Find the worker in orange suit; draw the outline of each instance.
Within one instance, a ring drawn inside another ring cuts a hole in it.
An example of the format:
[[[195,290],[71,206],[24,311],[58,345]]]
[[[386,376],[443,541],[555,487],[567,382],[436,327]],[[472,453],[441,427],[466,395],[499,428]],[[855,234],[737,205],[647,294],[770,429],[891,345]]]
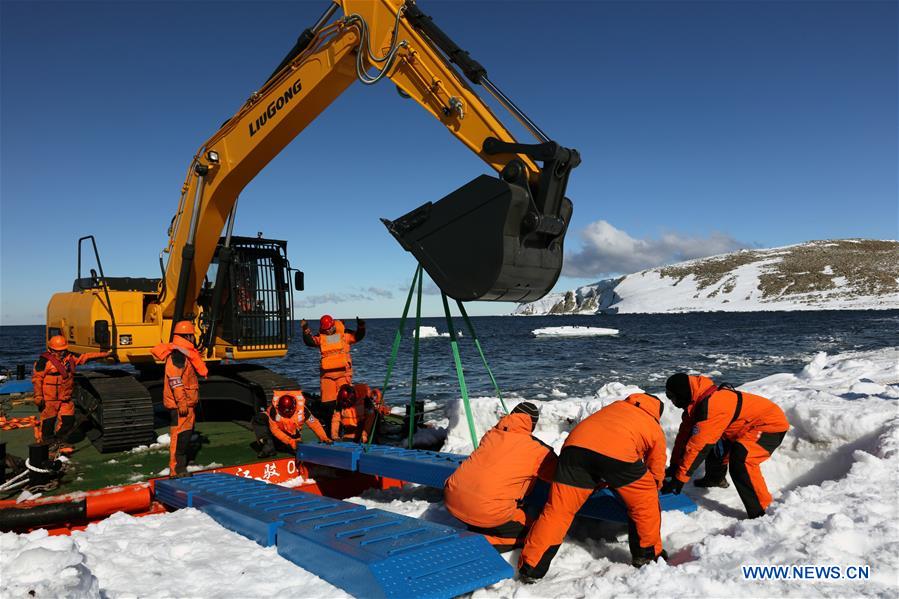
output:
[[[318,416],[324,423],[332,422],[338,391],[342,385],[352,385],[352,377],[353,373],[350,346],[362,340],[366,333],[365,322],[357,317],[355,330],[347,329],[342,321],[336,320],[331,316],[326,314],[321,317],[319,325],[319,334],[313,335],[306,321],[302,319],[301,326],[305,345],[318,348],[321,353],[320,371],[321,401]]]
[[[252,421],[252,426],[257,439],[258,452],[256,457],[267,458],[276,455],[276,441],[294,453],[301,439],[304,426],[308,426],[318,438],[322,442],[330,444],[331,442],[320,422],[313,415],[306,404],[306,399],[301,390],[280,392],[276,391],[267,410],[257,414]]]
[[[93,352],[76,355],[69,352],[67,339],[61,335],[54,335],[48,342],[48,351],[42,353],[34,364],[32,377],[34,400],[40,412],[40,423],[34,428],[36,442],[58,445],[61,452],[68,453],[72,449],[66,442],[74,427],[75,415],[74,403],[72,399],[74,388],[74,376],[76,367],[92,360],[102,359],[110,356],[110,352]]]
[[[639,567],[667,555],[662,549],[659,490],[664,480],[666,453],[665,437],[659,422],[665,405],[654,395],[639,393],[608,405],[579,423],[568,436],[561,451],[548,502],[527,537],[519,562],[519,574],[525,582],[544,577],[576,514],[595,490],[607,486],[623,501],[628,515],[629,544],[633,565]]]
[[[375,420],[376,412],[372,397],[356,393],[356,388],[360,386],[343,385],[338,392],[336,407],[332,417],[330,435],[332,439],[361,443],[367,443]]]
[[[760,469],[760,464],[769,458],[776,448],[780,446],[789,428],[789,423],[782,409],[767,398],[737,390],[726,384],[718,386],[708,377],[676,373],[666,380],[666,396],[684,412],[672,453],[670,467],[663,492],[680,493],[684,485],[705,460],[706,466],[704,477],[693,482],[699,487],[728,487],[725,476],[728,469],[749,517],[754,518],[763,516],[772,499]]]
[[[164,362],[163,404],[170,412],[171,423],[170,430],[170,445],[169,476],[178,477],[187,475],[188,453],[189,444],[195,423],[195,408],[199,401],[199,385],[198,376],[205,378],[208,374],[208,368],[195,346],[195,328],[191,321],[181,321],[175,324],[173,342],[159,344],[153,348],[152,353],[156,359]]]
[[[532,435],[539,416],[538,408],[532,403],[524,402],[518,405],[483,436],[477,448],[446,481],[444,491],[446,509],[454,516],[466,524],[469,530],[483,534],[499,552],[522,546],[533,520],[525,512],[523,504],[538,478],[548,482],[552,480],[556,465],[556,456],[552,449]]]

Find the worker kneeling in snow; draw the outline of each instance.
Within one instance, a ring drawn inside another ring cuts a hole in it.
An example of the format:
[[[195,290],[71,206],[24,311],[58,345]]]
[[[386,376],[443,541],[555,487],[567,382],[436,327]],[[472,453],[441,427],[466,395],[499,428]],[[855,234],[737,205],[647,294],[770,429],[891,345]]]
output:
[[[276,440],[291,451],[296,452],[297,444],[302,441],[302,434],[304,426],[308,425],[321,442],[331,443],[321,424],[312,414],[306,405],[306,401],[302,391],[274,391],[272,402],[267,410],[256,414],[251,422],[259,449],[256,457],[265,458],[270,457],[276,454]]]
[[[445,505],[451,514],[468,525],[469,530],[483,534],[497,550],[511,549],[522,544],[532,520],[527,517],[522,507],[525,496],[530,492],[537,478],[550,481],[556,465],[556,456],[551,448],[532,436],[539,414],[537,407],[527,401],[518,405],[483,436],[477,449],[466,459],[445,484]]]
[[[726,384],[718,386],[709,378],[678,373],[668,378],[666,384],[666,395],[675,405],[684,411],[667,473],[671,478],[666,481],[663,491],[678,494],[702,462],[706,463],[705,476],[693,483],[701,487],[729,486],[724,478],[729,465],[730,474],[750,518],[763,516],[772,499],[760,470],[760,466],[782,442],[790,424],[780,407],[764,397],[739,391]]]
[[[604,407],[581,422],[573,429],[563,445],[548,501],[527,537],[519,562],[519,572],[523,580],[542,578],[546,573],[576,514],[596,489],[607,486],[621,498],[627,510],[629,542],[633,565],[638,567],[667,555],[663,552],[660,532],[661,514],[658,490],[664,479],[666,452],[665,438],[660,423],[664,405],[657,397],[642,393],[633,395]]]
[[[375,405],[372,397],[363,393],[369,387],[365,385],[343,385],[338,392],[337,403],[330,425],[332,439],[345,441],[367,443],[375,420]]]

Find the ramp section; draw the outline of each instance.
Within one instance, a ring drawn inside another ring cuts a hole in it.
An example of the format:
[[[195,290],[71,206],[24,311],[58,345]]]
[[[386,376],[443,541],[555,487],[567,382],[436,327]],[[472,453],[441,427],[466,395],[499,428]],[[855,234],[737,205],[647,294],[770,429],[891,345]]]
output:
[[[387,477],[442,489],[446,481],[467,457],[465,455],[373,445],[359,456],[359,472]]]
[[[364,448],[359,444],[344,442],[335,442],[331,444],[297,444],[297,460],[351,471],[358,471],[358,462]]]
[[[388,599],[410,597],[450,598],[514,576],[512,567],[504,561],[481,535],[396,514],[245,478],[222,474],[201,474],[189,478],[160,480],[155,485],[155,498],[172,507],[194,507],[208,514],[220,524],[265,546],[276,545],[280,555],[318,576],[356,596]]]
[[[311,445],[298,448],[298,460],[341,468],[373,475],[391,478],[437,488],[443,488],[445,481],[467,457],[465,455],[399,448],[390,446],[372,445],[367,449],[360,444],[346,443],[335,443],[331,445]],[[614,522],[627,523],[627,516],[623,502],[609,489],[600,489],[591,496],[577,515],[585,517]],[[690,513],[697,509],[696,504],[687,495],[660,495],[660,503],[663,511],[675,510]],[[548,500],[549,485],[539,480],[533,491],[527,498],[527,505],[538,512]]]

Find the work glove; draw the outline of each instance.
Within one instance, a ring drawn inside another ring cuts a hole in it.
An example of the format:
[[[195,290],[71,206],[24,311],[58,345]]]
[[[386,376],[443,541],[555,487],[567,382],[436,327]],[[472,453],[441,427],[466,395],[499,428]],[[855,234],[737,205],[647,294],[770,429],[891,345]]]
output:
[[[45,403],[42,399],[37,401],[36,402],[37,408],[42,413],[45,408]]]
[[[681,493],[684,483],[676,478],[672,478],[665,481],[662,486],[661,491],[660,489],[661,494],[671,494],[678,495]]]
[[[308,324],[306,320],[305,319],[301,319],[300,323],[301,329],[305,330],[308,329]]]
[[[189,408],[187,404],[183,402],[179,402],[177,406],[178,414],[180,417],[184,417],[188,416],[189,412]]]
[[[329,438],[325,438],[327,439],[321,440],[321,443],[328,445],[332,445],[333,444],[333,440]]]

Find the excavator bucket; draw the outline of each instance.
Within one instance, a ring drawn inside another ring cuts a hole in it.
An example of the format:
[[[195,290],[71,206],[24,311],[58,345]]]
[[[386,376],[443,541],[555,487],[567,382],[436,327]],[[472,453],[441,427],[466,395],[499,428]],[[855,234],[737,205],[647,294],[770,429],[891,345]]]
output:
[[[534,301],[548,293],[559,277],[563,260],[563,243],[565,229],[554,235],[529,233],[524,222],[536,212],[528,191],[519,185],[483,174],[435,203],[429,202],[393,221],[381,220],[405,250],[411,252],[441,290],[449,296],[460,301],[476,300],[522,302]],[[572,211],[571,201],[564,197],[560,213],[563,221],[568,224]]]

